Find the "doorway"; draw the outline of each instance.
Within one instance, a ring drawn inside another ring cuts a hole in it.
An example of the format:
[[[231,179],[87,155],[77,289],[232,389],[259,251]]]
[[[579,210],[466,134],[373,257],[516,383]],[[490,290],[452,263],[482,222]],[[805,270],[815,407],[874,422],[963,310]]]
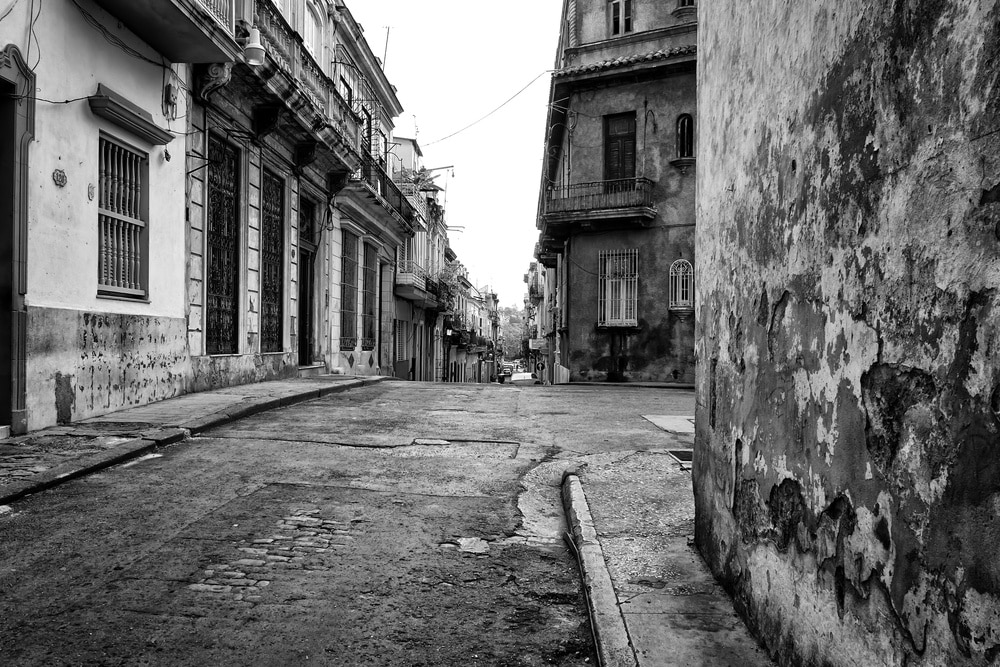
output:
[[[0,54],[0,427],[9,427],[14,434],[27,432],[26,387],[26,367],[27,315],[24,299],[26,283],[28,184],[28,147],[34,133],[34,98],[21,92],[35,90],[35,77],[15,45],[8,45]]]

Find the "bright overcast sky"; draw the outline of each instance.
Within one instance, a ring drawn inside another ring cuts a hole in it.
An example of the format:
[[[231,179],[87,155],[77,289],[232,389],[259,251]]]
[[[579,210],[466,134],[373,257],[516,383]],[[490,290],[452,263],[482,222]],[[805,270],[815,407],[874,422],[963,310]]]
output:
[[[405,110],[396,121],[396,135],[413,137],[415,126],[427,168],[454,165],[454,171],[440,171],[435,183],[447,188],[446,219],[450,227],[465,227],[449,231],[451,246],[477,286],[491,286],[498,294],[501,306],[521,305],[527,288],[523,282],[537,237],[535,224],[550,76],[544,73],[554,66],[562,0],[539,0],[507,6],[480,0],[347,0],[347,5],[363,28],[370,46],[379,58],[385,57],[385,70]],[[526,90],[482,122],[448,139],[443,139],[493,111],[527,85]]]

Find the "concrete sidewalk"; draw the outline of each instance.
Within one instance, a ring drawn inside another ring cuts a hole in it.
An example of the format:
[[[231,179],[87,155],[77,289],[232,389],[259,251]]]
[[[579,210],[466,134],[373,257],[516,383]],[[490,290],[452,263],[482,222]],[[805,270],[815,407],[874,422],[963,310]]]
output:
[[[563,497],[573,545],[577,551],[588,596],[597,647],[603,667],[729,666],[753,667],[772,664],[733,609],[733,602],[716,582],[693,545],[694,509],[690,470],[684,451],[693,448],[693,432],[685,433],[676,420],[663,426],[669,445],[665,449],[630,453],[596,464],[589,464],[563,478]]]
[[[386,377],[358,377],[339,375],[316,376],[247,384],[185,395],[19,436],[0,440],[0,505],[4,504],[86,474],[148,453],[159,447],[180,441],[202,431],[246,416],[275,408],[321,397],[328,394],[382,381]]]

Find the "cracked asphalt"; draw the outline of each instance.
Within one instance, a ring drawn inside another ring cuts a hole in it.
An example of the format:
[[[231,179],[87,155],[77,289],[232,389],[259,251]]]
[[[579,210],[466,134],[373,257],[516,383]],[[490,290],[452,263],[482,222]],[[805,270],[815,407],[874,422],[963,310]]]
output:
[[[481,665],[514,666],[596,664],[576,562],[561,540],[566,525],[558,493],[563,471],[665,446],[664,434],[640,415],[693,414],[693,396],[689,391],[598,387],[532,387],[386,382],[247,417],[142,458],[18,501],[0,516],[0,665],[262,664],[383,665]]]

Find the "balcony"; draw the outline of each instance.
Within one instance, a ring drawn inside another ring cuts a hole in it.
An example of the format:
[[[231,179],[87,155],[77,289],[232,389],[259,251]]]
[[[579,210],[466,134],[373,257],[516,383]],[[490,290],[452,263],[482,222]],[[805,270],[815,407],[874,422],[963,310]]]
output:
[[[350,178],[348,190],[365,195],[369,199],[377,203],[399,223],[405,233],[411,235],[415,232],[415,215],[413,207],[397,185],[388,175],[382,166],[369,154],[361,155],[361,166]]]
[[[398,263],[394,292],[396,296],[413,302],[420,307],[428,307],[431,303],[436,304],[436,299],[428,290],[428,282],[424,268],[418,263],[412,260],[406,260]]]
[[[94,0],[97,4],[120,20],[126,27],[172,62],[183,63],[210,63],[233,62],[241,51],[234,39],[235,20],[235,0]]]
[[[537,305],[537,304],[543,297],[543,292],[537,278],[528,283],[528,295],[533,304]]]
[[[255,7],[262,43],[269,59],[289,79],[297,83],[303,97],[310,103],[336,135],[336,140],[329,143],[341,143],[353,150],[359,143],[361,122],[359,117],[337,90],[335,83],[324,73],[322,68],[301,42],[301,38],[287,23],[271,0],[255,0]],[[199,0],[208,3],[219,3],[227,0]]]
[[[426,197],[420,192],[417,185],[413,183],[399,182],[398,186],[413,208],[423,221],[429,220],[429,215]]]
[[[653,205],[653,181],[645,178],[634,178],[563,185],[551,187],[546,191],[544,215],[550,217],[581,215],[600,216],[606,217],[626,214],[655,216],[655,209]]]

